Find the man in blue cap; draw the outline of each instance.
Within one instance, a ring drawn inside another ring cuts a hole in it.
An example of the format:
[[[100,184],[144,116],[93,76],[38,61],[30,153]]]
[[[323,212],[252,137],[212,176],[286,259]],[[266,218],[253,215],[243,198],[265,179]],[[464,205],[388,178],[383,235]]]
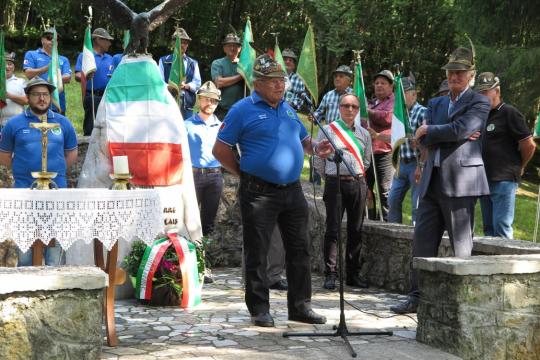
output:
[[[48,71],[51,60],[53,41],[53,37],[55,32],[55,28],[49,28],[42,33],[41,38],[42,47],[32,51],[26,51],[23,64],[23,69],[25,74],[28,79],[32,79],[37,76],[44,80],[48,81]],[[71,69],[69,61],[65,56],[59,55],[58,57],[61,76],[64,84],[71,82]],[[52,110],[65,115],[66,109],[65,91],[59,93],[60,109],[58,109],[52,103]]]
[[[239,197],[242,217],[245,271],[245,300],[254,324],[258,326],[270,327],[275,324],[269,310],[269,282],[267,277],[268,249],[276,223],[281,233],[286,255],[286,272],[289,285],[288,296],[288,308],[289,320],[322,325],[327,319],[311,310],[311,281],[309,244],[306,225],[308,212],[307,203],[299,180],[304,160],[304,153],[315,153],[324,159],[333,151],[328,141],[316,142],[312,140],[295,112],[283,99],[285,88],[285,72],[277,62],[266,54],[256,58],[253,70],[255,92],[233,105],[224,120],[212,152],[226,170],[240,177]],[[241,157],[239,164],[231,147],[240,146]]]
[[[90,136],[93,129],[95,115],[98,107],[107,85],[114,70],[113,59],[111,55],[107,53],[114,39],[104,28],[96,28],[92,34],[92,43],[96,67],[96,71],[88,75],[83,103],[84,113],[83,132],[85,136]],[[82,60],[83,54],[79,53],[75,67],[75,77],[76,81],[81,82],[82,76]]]

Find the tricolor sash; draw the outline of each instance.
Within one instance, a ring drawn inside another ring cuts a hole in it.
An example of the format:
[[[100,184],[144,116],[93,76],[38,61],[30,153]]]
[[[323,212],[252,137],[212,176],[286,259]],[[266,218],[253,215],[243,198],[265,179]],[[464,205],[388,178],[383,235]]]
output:
[[[182,277],[182,294],[181,307],[185,308],[194,306],[201,303],[201,293],[202,287],[199,280],[196,251],[195,245],[182,237],[178,237],[176,233],[169,233],[167,238],[156,240],[151,246],[147,247],[141,261],[136,279],[136,297],[140,299],[150,300],[152,292],[152,280],[163,256],[169,247],[173,246],[178,256]]]
[[[362,159],[364,154],[364,151],[362,147],[352,131],[348,127],[340,118],[330,123],[330,127],[336,135],[358,162],[362,174],[365,178],[365,171],[363,161]]]

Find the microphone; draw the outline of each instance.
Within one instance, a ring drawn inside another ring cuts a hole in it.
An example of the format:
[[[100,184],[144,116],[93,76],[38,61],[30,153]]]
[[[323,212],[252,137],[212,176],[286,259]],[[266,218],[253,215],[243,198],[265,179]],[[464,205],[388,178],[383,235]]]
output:
[[[309,98],[305,92],[302,92],[300,96],[302,100],[303,100],[311,107],[313,107],[313,103],[310,98]]]

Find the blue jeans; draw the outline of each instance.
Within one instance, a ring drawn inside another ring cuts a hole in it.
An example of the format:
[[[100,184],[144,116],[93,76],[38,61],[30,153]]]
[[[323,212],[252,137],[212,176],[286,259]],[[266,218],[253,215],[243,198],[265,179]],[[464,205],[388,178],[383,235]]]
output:
[[[56,241],[55,247],[44,247],[44,255],[45,265],[50,266],[59,266],[65,264],[65,252],[62,251],[60,244]],[[32,266],[32,249],[30,249],[24,253],[17,249],[19,259],[18,260],[18,266]]]
[[[388,216],[388,222],[397,223],[402,223],[402,204],[407,192],[411,187],[411,195],[412,221],[414,226],[416,219],[416,212],[418,204],[418,196],[417,185],[415,181],[415,172],[417,164],[416,161],[414,161],[407,163],[400,161],[399,173],[394,176],[390,192],[388,198],[389,211]]]
[[[482,197],[480,201],[484,227],[483,228],[485,236],[493,236],[513,239],[513,233],[512,224],[514,219],[515,201],[515,197],[518,183],[511,181],[489,181],[490,195]]]

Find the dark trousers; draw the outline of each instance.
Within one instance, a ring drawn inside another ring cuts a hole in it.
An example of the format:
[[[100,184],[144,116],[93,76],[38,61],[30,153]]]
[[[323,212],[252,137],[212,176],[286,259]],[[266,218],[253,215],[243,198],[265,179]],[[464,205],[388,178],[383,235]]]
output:
[[[366,181],[363,177],[357,180],[347,181],[342,180],[340,185],[342,200],[340,215],[337,211],[337,178],[328,176],[326,179],[323,199],[325,203],[326,211],[326,227],[324,249],[325,274],[337,274],[337,235],[341,228],[341,224],[344,212],[347,211],[347,237],[345,265],[347,277],[358,275],[359,270],[359,258],[361,247],[361,231],[363,222],[367,191]]]
[[[366,174],[368,188],[372,191],[374,198],[374,211],[368,215],[371,220],[377,220],[381,218],[376,215],[377,209],[377,204],[376,195],[373,193],[375,188],[375,181],[374,168],[376,169],[377,179],[381,196],[382,213],[384,221],[387,221],[388,209],[389,211],[388,202],[388,198],[391,188],[394,171],[392,163],[392,153],[377,154],[374,154],[375,162],[375,166],[371,165]]]
[[[198,172],[194,172],[194,179],[196,194],[200,210],[200,214],[203,236],[208,236],[214,230],[214,224],[218,209],[223,187],[223,178],[221,172],[214,172],[208,173]]]
[[[94,95],[94,112],[92,112],[92,98],[91,94],[87,94],[84,98],[83,105],[84,110],[83,133],[85,137],[91,135],[94,125],[94,114],[96,114],[100,102],[103,96]]]
[[[438,250],[444,231],[448,231],[450,242],[456,257],[466,257],[471,255],[473,245],[472,240],[473,236],[474,208],[477,197],[470,196],[466,197],[448,197],[442,193],[440,172],[435,168],[432,174],[430,184],[427,193],[420,201],[417,213],[417,219],[414,231],[412,257],[434,257],[438,256]],[[413,270],[411,265],[411,282],[412,288],[409,296],[417,299],[420,295],[418,287],[417,271]]]
[[[300,312],[311,309],[311,280],[309,242],[307,236],[307,223],[308,207],[299,181],[285,188],[277,188],[248,178],[242,174],[239,192],[243,227],[243,235],[245,274],[245,299],[249,312],[253,315],[269,312],[269,287],[267,273],[268,252],[274,228],[277,222],[281,235],[285,251],[286,267],[286,272],[289,288],[287,296],[289,313]]]

